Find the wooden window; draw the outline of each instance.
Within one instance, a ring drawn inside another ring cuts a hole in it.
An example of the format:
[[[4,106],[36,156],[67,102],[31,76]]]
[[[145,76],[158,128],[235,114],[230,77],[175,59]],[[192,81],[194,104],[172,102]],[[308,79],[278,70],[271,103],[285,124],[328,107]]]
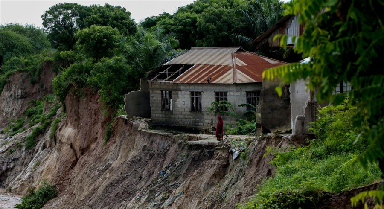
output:
[[[202,111],[201,98],[201,92],[191,92],[191,111],[194,112],[200,112]]]
[[[248,104],[252,105],[256,107],[259,103],[260,97],[260,91],[253,91],[249,92],[246,92],[246,96],[247,104]],[[247,107],[247,111],[254,111],[254,108],[252,108],[248,106]]]
[[[161,91],[161,110],[164,111],[172,111],[172,91]]]
[[[226,101],[227,101],[227,92],[215,92],[215,102]],[[227,107],[222,107],[218,110],[222,111],[226,111],[228,110]]]

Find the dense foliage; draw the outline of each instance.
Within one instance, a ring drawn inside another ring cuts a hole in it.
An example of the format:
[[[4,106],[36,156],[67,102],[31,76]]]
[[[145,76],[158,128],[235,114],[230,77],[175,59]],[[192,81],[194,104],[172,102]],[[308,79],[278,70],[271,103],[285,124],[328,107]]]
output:
[[[133,36],[128,37],[121,35],[119,31],[109,26],[94,26],[78,31],[75,35],[76,42],[73,51],[64,51],[60,52],[60,56],[73,61],[67,68],[62,68],[61,73],[54,79],[53,84],[55,92],[62,103],[70,90],[81,89],[88,86],[99,92],[101,102],[115,113],[124,102],[123,96],[130,91],[135,90],[139,87],[140,78],[145,77],[145,73],[156,67],[169,58],[168,53],[172,51],[177,42],[170,38],[162,40],[158,40],[155,33],[140,30]]]
[[[48,37],[53,47],[63,51],[68,50],[72,50],[76,42],[75,33],[80,30],[91,27],[92,25],[103,26],[110,26],[118,30],[123,35],[133,35],[136,31],[136,23],[131,19],[130,12],[126,11],[126,9],[119,6],[113,6],[106,4],[103,6],[95,5],[89,6],[84,6],[74,3],[60,3],[53,6],[42,15],[44,29],[48,33]]]
[[[183,7],[180,7],[176,13],[172,15],[165,13],[160,15],[147,18],[140,25],[145,28],[160,28],[164,34],[169,34],[174,36],[180,43],[180,48],[185,49],[196,46],[214,47],[227,46],[236,46],[240,45],[245,48],[250,49],[249,42],[264,32],[278,21],[282,16],[282,3],[277,0],[265,0],[259,1],[253,0],[249,1],[237,0],[198,0],[193,3]]]
[[[331,105],[320,109],[316,122],[312,124],[311,129],[318,138],[310,142],[309,146],[295,147],[285,150],[277,150],[269,147],[270,154],[275,155],[275,157],[271,163],[277,167],[277,171],[274,177],[267,180],[259,187],[255,198],[239,208],[303,208],[316,206],[321,198],[322,192],[339,192],[350,189],[369,184],[380,179],[381,172],[376,164],[368,164],[365,170],[361,164],[355,164],[354,162],[362,152],[367,145],[365,140],[355,141],[356,136],[363,131],[368,128],[368,123],[365,119],[360,127],[354,127],[352,119],[357,109],[346,102],[336,106]]]
[[[41,53],[45,49],[49,49],[50,45],[46,37],[42,30],[29,25],[23,26],[15,24],[7,24],[9,25],[0,26],[0,66],[9,60],[13,57],[18,57]]]
[[[23,26],[15,24],[8,24],[10,25],[0,26],[0,92],[2,89],[9,76],[16,71],[25,71],[29,73],[31,78],[31,83],[37,83],[39,78],[43,63],[46,60],[50,60],[50,45],[45,34],[44,34],[42,30],[29,25]]]
[[[357,107],[353,119],[355,127],[360,127],[367,117],[368,128],[363,130],[360,137],[356,137],[357,140],[365,140],[369,145],[359,158],[360,162],[365,166],[370,162],[379,162],[380,167],[384,171],[384,119],[383,115],[384,107],[384,74],[382,70],[378,70],[384,53],[384,29],[383,25],[384,17],[383,11],[384,7],[383,1],[331,1],[319,0],[315,1],[299,0],[291,3],[287,8],[287,13],[294,14],[300,13],[299,21],[305,24],[304,32],[302,36],[291,39],[296,42],[295,51],[303,54],[304,57],[310,57],[310,62],[302,64],[295,63],[275,68],[264,72],[263,76],[270,80],[278,76],[283,82],[289,83],[299,79],[307,79],[309,89],[313,91],[316,89],[316,97],[321,101],[327,101],[331,100],[338,104],[348,95],[349,103]],[[351,91],[340,94],[334,95],[334,88],[342,82],[348,83],[353,87]],[[287,36],[282,36],[281,45],[286,45]]]
[[[22,198],[22,202],[21,204],[17,204],[15,207],[19,209],[39,209],[43,207],[49,200],[56,197],[57,195],[57,191],[55,187],[45,182],[42,183],[44,184],[40,186],[38,190],[35,191],[31,190]]]

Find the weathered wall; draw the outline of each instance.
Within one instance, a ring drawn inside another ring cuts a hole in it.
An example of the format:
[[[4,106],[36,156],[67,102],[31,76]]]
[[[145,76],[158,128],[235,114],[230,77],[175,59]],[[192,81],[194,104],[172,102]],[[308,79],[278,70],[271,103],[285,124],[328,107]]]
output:
[[[275,79],[274,81],[263,80],[262,86],[261,99],[261,104],[262,126],[273,129],[291,129],[291,108],[290,99],[289,86],[283,87],[282,97],[279,97],[275,89],[275,87],[279,85],[279,80]]]
[[[151,117],[154,123],[164,125],[197,127],[199,128],[208,129],[216,124],[217,120],[215,115],[206,109],[213,102],[215,102],[215,91],[224,91],[228,92],[227,95],[228,102],[232,104],[235,109],[235,112],[239,115],[243,114],[247,109],[244,107],[238,107],[238,105],[246,103],[246,91],[254,91],[261,90],[261,83],[241,84],[227,85],[229,84],[173,84],[169,82],[150,82],[149,84],[151,103]],[[173,111],[161,111],[161,90],[167,90],[172,91],[172,99]],[[193,91],[197,91],[202,92],[202,112],[191,112],[191,103],[190,92]],[[226,125],[231,125],[235,123],[235,120],[232,116],[224,115],[223,120]]]
[[[290,85],[290,89],[291,109],[291,129],[294,130],[294,123],[297,116],[305,114],[304,113],[304,109],[305,105],[309,98],[309,91],[306,90],[305,81],[303,80],[297,80],[299,81],[292,82]]]
[[[150,101],[149,84],[147,80],[142,79],[141,82],[141,89],[138,91],[132,91],[125,95],[125,110],[129,118],[136,116],[147,118],[151,117]]]

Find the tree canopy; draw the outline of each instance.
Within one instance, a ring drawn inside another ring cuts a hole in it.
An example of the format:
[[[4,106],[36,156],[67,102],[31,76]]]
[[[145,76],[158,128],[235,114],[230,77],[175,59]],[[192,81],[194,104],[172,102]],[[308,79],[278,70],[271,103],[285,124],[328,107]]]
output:
[[[247,49],[250,49],[249,42],[265,31],[279,20],[282,16],[282,3],[277,0],[264,0],[260,1],[254,0],[249,1],[237,0],[198,0],[193,3],[183,7],[180,7],[176,13],[172,15],[165,13],[158,16],[147,18],[140,25],[145,28],[161,28],[164,34],[168,34],[172,35],[179,41],[181,49],[188,49],[194,46],[206,46],[204,47],[214,46],[219,47],[239,45]]]
[[[42,30],[29,25],[24,26],[15,24],[7,24],[9,25],[0,26],[0,68],[3,63],[9,60],[13,57],[25,56],[41,52],[45,49],[51,48],[47,39],[46,34],[44,34]]]
[[[117,6],[106,4],[104,6],[94,5],[88,7],[73,3],[60,3],[50,7],[42,16],[44,29],[48,34],[48,38],[52,44],[53,47],[63,50],[71,50],[76,42],[75,33],[79,30],[87,28],[93,25],[102,26],[110,26],[118,30],[122,35],[133,35],[136,31],[136,23],[131,18],[131,13],[125,10],[127,9]]]

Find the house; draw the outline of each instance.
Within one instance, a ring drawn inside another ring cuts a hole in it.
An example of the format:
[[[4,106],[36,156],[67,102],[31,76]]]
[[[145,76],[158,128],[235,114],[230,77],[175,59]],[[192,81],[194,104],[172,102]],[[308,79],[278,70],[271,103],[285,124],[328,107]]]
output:
[[[306,80],[297,80],[299,81],[292,82],[289,87],[290,97],[290,105],[291,113],[290,126],[294,134],[309,134],[310,132],[308,129],[310,122],[314,122],[316,117],[318,105],[314,93],[309,92],[306,88]],[[267,43],[270,48],[276,48],[280,47],[280,38],[273,40],[274,36],[279,34],[298,37],[303,34],[304,29],[304,25],[298,22],[299,15],[287,15],[280,19],[277,23],[264,33],[252,41],[251,44],[256,46],[256,49]],[[350,84],[341,82],[335,89],[335,94],[351,90]],[[270,114],[263,114],[273,118],[277,117],[281,114],[275,111],[270,111]],[[291,40],[289,36],[287,42],[287,47],[294,47],[295,44]],[[302,63],[310,61],[311,59],[307,58],[301,61]]]
[[[151,118],[153,124],[173,126],[193,127],[199,129],[208,129],[216,124],[217,120],[215,114],[208,111],[207,108],[214,102],[218,102],[222,100],[227,101],[233,105],[235,114],[241,115],[247,111],[247,107],[239,107],[240,104],[247,104],[258,105],[261,95],[262,87],[262,73],[265,69],[285,64],[284,62],[272,59],[245,51],[239,47],[194,47],[185,53],[175,58],[150,72],[147,78],[141,81],[141,91],[131,92],[125,96],[126,107],[125,107],[128,117],[138,116]],[[230,125],[235,123],[235,118],[224,115],[225,124]]]
[[[276,48],[280,47],[280,38],[273,40],[275,36],[279,34],[291,36],[297,36],[295,37],[302,35],[304,30],[304,25],[299,23],[298,19],[299,15],[289,15],[282,17],[278,22],[265,32],[252,41],[251,44],[252,45],[256,46],[256,49],[263,45],[263,44],[267,43],[270,48]],[[287,41],[287,46],[293,48],[294,44],[289,37]]]

